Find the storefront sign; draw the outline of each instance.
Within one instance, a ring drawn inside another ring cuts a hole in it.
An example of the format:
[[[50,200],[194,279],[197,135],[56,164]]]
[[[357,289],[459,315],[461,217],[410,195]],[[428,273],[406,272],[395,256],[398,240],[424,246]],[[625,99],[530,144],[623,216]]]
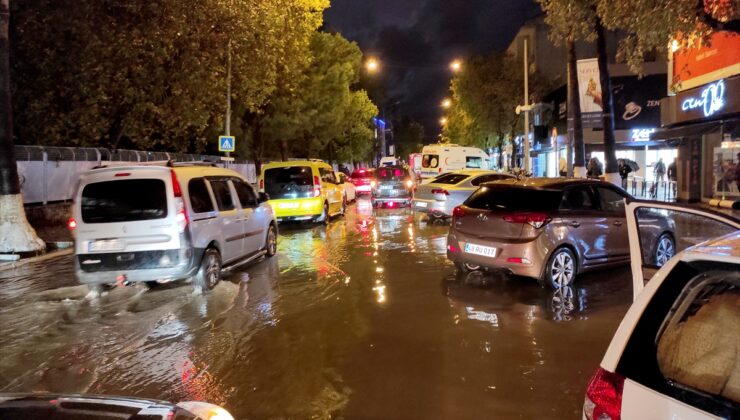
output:
[[[688,190],[689,194],[689,202],[696,202],[701,201],[701,160],[702,156],[701,151],[702,137],[691,137],[689,145],[690,149],[689,154],[689,186]]]
[[[709,121],[728,117],[740,113],[740,99],[734,93],[740,91],[740,75],[727,79],[721,80],[665,98],[661,102],[661,125],[664,127],[689,122]]]
[[[685,112],[693,109],[702,108],[705,117],[709,117],[719,111],[721,111],[725,104],[725,85],[723,79],[706,87],[705,87],[698,96],[684,99],[681,106],[681,110]]]
[[[631,138],[630,136],[631,141],[635,142],[636,141],[649,141],[650,139],[650,134],[655,132],[657,130],[653,128],[654,129],[632,129],[631,132]]]
[[[591,59],[577,60],[577,71],[579,90],[579,98],[582,120],[583,128],[593,127],[597,127],[601,125],[601,116],[603,112],[603,103],[599,69],[597,59]]]
[[[700,48],[678,49],[673,53],[672,62],[669,66],[669,70],[672,71],[672,82],[677,92],[683,91],[721,79],[740,74],[740,35],[725,30],[712,35],[709,44]]]

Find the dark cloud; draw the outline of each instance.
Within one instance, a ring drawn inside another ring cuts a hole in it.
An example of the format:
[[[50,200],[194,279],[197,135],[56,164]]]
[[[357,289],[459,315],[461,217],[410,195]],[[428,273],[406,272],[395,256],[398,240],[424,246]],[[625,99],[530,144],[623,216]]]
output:
[[[357,42],[366,54],[377,55],[383,64],[382,81],[388,93],[384,108],[395,117],[409,116],[419,120],[425,125],[428,137],[432,139],[439,131],[438,120],[441,115],[438,103],[447,93],[451,75],[448,66],[453,58],[488,53],[505,49],[523,22],[539,13],[539,7],[532,0],[332,0],[332,6],[325,14],[328,29],[338,31],[348,38]]]

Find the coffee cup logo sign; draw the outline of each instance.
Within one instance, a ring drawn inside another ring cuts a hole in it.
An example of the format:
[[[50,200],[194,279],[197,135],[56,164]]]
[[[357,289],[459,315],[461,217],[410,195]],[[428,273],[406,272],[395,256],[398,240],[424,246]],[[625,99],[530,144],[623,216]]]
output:
[[[725,85],[723,80],[721,80],[708,86],[702,90],[699,97],[692,97],[685,99],[682,103],[681,108],[684,112],[698,108],[702,108],[705,117],[708,117],[721,110],[725,104]]]

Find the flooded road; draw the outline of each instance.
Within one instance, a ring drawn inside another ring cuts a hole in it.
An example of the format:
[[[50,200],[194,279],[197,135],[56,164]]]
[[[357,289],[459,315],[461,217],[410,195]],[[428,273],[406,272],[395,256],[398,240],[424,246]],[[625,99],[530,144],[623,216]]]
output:
[[[233,272],[210,293],[195,296],[188,284],[163,285],[151,290],[134,287],[115,289],[97,301],[85,300],[86,288],[75,284],[70,256],[0,272],[0,392],[42,391],[128,395],[177,401],[200,400],[223,405],[237,418],[578,418],[587,381],[597,366],[632,297],[628,268],[582,275],[571,290],[556,294],[538,287],[534,280],[502,278],[474,273],[460,277],[445,257],[447,225],[428,223],[408,210],[374,210],[362,199],[349,208],[349,214],[325,227],[281,226],[278,256]]]

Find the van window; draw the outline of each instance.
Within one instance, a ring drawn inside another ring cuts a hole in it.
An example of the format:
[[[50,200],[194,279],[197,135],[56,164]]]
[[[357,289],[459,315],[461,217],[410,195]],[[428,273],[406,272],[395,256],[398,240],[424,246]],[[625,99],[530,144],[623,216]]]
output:
[[[321,167],[319,170],[321,176],[322,182],[335,183],[336,181],[333,171],[329,169]]]
[[[291,166],[265,169],[264,174],[264,185],[265,191],[271,199],[306,198],[313,196],[313,179],[311,167],[307,166]]]
[[[493,211],[547,211],[556,209],[561,198],[561,192],[557,191],[505,186],[496,186],[494,187],[486,186],[480,188],[467,199],[464,204],[468,207]]]
[[[160,179],[132,179],[128,180],[107,181],[88,184],[83,188],[81,200],[81,212],[83,223],[108,223],[159,219],[167,217],[167,200],[165,182]]]
[[[483,168],[483,159],[480,157],[471,156],[467,156],[466,159],[466,167],[469,168],[474,168],[479,169]]]
[[[236,191],[238,197],[242,208],[248,208],[257,206],[257,199],[254,192],[251,187],[242,181],[237,179],[233,179],[232,182]]]
[[[424,154],[422,158],[422,167],[425,168],[437,168],[439,165],[439,156],[435,154]]]
[[[195,213],[204,213],[214,211],[213,203],[203,178],[189,180],[188,186],[189,198],[192,210]]]
[[[228,181],[224,179],[218,180],[210,180],[210,184],[216,199],[217,204],[219,211],[227,211],[235,209],[235,207],[228,184]]]
[[[469,175],[448,173],[449,174],[444,174],[434,179],[432,183],[438,184],[442,184],[455,185],[469,178]]]

